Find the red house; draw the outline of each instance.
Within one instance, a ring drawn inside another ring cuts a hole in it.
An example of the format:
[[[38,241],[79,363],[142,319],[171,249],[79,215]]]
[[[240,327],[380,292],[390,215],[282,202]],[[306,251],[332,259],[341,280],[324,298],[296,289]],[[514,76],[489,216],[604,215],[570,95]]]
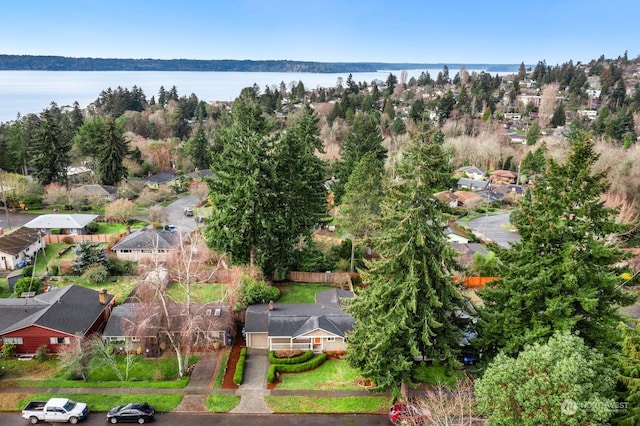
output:
[[[61,346],[70,344],[78,336],[86,336],[103,329],[108,319],[115,300],[113,295],[107,294],[105,290],[99,292],[95,290],[73,284],[72,285],[49,291],[31,298],[16,298],[0,299],[0,335],[3,345],[7,343],[16,344],[16,354],[35,354],[39,346],[46,345],[50,353],[57,353]]]

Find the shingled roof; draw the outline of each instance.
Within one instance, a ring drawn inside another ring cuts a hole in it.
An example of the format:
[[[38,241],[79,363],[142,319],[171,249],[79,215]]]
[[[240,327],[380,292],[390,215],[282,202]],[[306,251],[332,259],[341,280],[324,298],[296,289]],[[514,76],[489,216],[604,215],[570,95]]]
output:
[[[16,257],[21,252],[37,242],[39,238],[39,234],[38,230],[25,227],[21,227],[9,233],[0,236],[0,252],[2,252]]]
[[[177,242],[177,238],[176,234],[168,231],[145,228],[144,229],[134,230],[129,234],[125,236],[117,243],[113,246],[112,251],[125,250],[156,249],[165,250],[174,247]]]
[[[26,227],[36,229],[81,229],[99,216],[91,214],[45,214],[37,217],[24,225]]]
[[[31,326],[39,326],[43,328],[55,330],[72,335],[80,334],[84,335],[104,312],[107,306],[111,304],[114,295],[107,295],[106,303],[100,303],[98,291],[78,285],[73,284],[68,286],[57,289],[38,295],[31,299],[0,299],[0,335],[5,334]]]

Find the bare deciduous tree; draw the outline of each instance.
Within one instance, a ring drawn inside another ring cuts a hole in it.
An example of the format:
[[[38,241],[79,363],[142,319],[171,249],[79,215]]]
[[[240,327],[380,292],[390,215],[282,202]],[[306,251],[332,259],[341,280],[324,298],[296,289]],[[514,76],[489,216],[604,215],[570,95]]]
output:
[[[127,199],[118,199],[106,205],[105,210],[105,217],[116,220],[123,223],[126,223],[134,217],[138,211],[136,204],[131,201]]]
[[[45,187],[44,202],[50,206],[56,208],[64,208],[68,202],[69,198],[69,193],[65,187],[57,183],[51,183]]]
[[[57,353],[59,361],[59,364],[63,371],[66,371],[71,379],[76,379],[87,380],[90,361],[92,354],[91,346],[86,338],[81,335],[77,335],[70,339],[70,344],[60,345]]]
[[[428,410],[431,414],[431,420],[428,425],[455,426],[477,426],[485,424],[484,419],[476,411],[475,397],[473,391],[473,383],[469,378],[459,382],[452,388],[445,385],[438,385],[427,391],[425,397],[414,400],[413,404],[420,408]]]

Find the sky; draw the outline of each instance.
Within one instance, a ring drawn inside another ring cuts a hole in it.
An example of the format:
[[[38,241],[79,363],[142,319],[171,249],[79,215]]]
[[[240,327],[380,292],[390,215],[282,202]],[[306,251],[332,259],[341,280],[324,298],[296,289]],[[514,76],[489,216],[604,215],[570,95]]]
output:
[[[600,57],[617,58],[627,51],[630,59],[640,55],[640,0],[543,0],[531,1],[509,0],[385,0],[195,0],[184,2],[173,0],[5,0],[0,2],[0,54],[39,55],[104,58],[287,60],[328,62],[445,63],[521,64],[533,65],[542,60],[551,66],[570,61],[586,62]]]

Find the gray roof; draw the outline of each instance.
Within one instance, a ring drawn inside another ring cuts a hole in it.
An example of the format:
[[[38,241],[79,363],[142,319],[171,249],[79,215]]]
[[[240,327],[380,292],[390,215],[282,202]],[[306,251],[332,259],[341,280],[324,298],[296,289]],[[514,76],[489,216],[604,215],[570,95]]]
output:
[[[37,217],[24,225],[26,227],[36,229],[82,229],[89,223],[97,218],[97,215],[89,214],[45,214]]]
[[[29,248],[39,240],[39,233],[37,230],[28,228],[23,226],[9,233],[0,236],[0,252],[15,256],[19,255],[24,250]]]
[[[126,235],[117,243],[111,249],[115,251],[120,250],[139,250],[143,249],[158,250],[165,250],[174,247],[177,242],[177,238],[176,234],[168,231],[145,228],[143,229],[133,230],[130,234]]]
[[[267,332],[269,336],[275,337],[277,336],[296,337],[317,329],[342,337],[353,327],[354,319],[348,314],[332,306],[319,304],[276,304],[273,310],[269,311],[269,304],[251,305],[247,308],[245,328],[246,332]]]
[[[461,173],[474,174],[485,175],[486,173],[487,172],[483,169],[475,166],[464,166],[457,169],[457,171]]]
[[[149,305],[138,303],[125,303],[113,308],[109,319],[103,333],[103,337],[114,337],[133,336],[140,335],[139,326],[144,319],[149,318],[156,314],[161,314],[162,307],[159,305]],[[231,319],[231,306],[222,304],[210,302],[212,303],[191,303],[191,315],[197,319],[198,326],[202,329],[207,329],[211,331],[214,329],[225,331],[228,329]],[[184,304],[170,304],[167,308],[175,320],[176,332],[181,325],[179,319],[184,317],[186,310]],[[157,335],[158,331],[150,327],[144,331],[143,335],[152,336]],[[215,314],[217,309],[221,315],[217,316]]]
[[[99,292],[89,288],[73,284],[68,286],[52,290],[46,293],[40,294],[31,299],[0,299],[0,335],[4,334],[34,325],[72,335],[79,334],[85,334],[104,312],[113,299],[114,295],[107,295],[107,304],[101,304],[99,300]]]
[[[176,175],[172,173],[165,172],[161,172],[150,176],[145,179],[145,182],[154,183],[158,183],[158,184],[172,181],[176,179]]]
[[[208,169],[201,169],[203,170],[199,170],[189,173],[185,174],[185,176],[194,179],[205,177],[209,177],[213,175],[213,173]]]
[[[466,187],[478,189],[485,189],[488,187],[489,183],[488,181],[484,181],[466,178],[460,178],[457,183],[458,187]]]

